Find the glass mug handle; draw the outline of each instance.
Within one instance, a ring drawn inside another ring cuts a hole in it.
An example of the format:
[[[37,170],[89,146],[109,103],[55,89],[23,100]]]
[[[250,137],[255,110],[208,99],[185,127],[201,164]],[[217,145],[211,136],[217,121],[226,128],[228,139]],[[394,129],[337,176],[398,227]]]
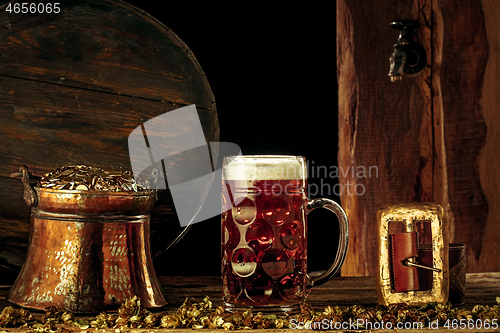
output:
[[[307,289],[310,289],[314,287],[325,283],[328,281],[339,272],[345,259],[348,247],[349,229],[348,221],[345,211],[335,201],[324,198],[319,198],[307,202],[306,214],[318,208],[325,208],[335,213],[339,221],[339,227],[340,231],[338,248],[335,260],[331,266],[324,273],[317,277],[309,278]]]

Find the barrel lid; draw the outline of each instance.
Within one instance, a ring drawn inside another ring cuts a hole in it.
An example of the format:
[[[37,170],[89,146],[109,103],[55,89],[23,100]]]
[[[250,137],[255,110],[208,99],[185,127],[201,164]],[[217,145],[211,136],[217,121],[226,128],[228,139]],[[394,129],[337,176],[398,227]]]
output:
[[[22,1],[10,1],[0,7],[0,101],[0,218],[0,266],[17,272],[23,263],[29,236],[30,208],[24,203],[22,182],[9,176],[23,164],[27,165],[33,174],[40,175],[66,164],[89,164],[118,169],[131,169],[127,140],[132,131],[149,120],[187,105],[196,105],[206,142],[219,142],[219,127],[214,96],[202,68],[189,48],[173,31],[147,13],[123,1],[117,0],[84,0],[80,1],[60,0],[56,3],[40,2],[35,13],[26,14],[5,9]],[[158,201],[151,214],[152,251],[157,252],[166,241],[165,233],[172,238],[181,230],[170,193],[168,188],[158,192]]]

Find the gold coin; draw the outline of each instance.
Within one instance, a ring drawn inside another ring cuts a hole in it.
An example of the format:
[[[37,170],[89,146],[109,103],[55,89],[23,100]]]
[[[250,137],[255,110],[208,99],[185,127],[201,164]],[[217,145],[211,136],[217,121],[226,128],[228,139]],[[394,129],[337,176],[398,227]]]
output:
[[[136,191],[147,189],[148,181],[138,177],[136,182],[133,173],[129,170],[121,171],[119,170],[105,169],[93,166],[77,165],[67,165],[51,171],[43,175],[39,183],[40,187],[48,187],[56,189],[96,190],[103,191]]]

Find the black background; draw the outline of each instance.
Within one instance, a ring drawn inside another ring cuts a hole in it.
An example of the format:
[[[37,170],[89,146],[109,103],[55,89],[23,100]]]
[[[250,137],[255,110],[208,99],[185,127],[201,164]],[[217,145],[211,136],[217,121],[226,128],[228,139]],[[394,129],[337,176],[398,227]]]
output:
[[[187,3],[127,1],[151,15],[173,31],[192,51],[206,75],[215,97],[220,128],[220,141],[238,144],[244,154],[285,154],[305,156],[310,165],[331,167],[337,165],[338,137],[337,106],[335,10],[331,6],[307,5],[280,6],[261,3],[243,3],[236,5],[215,5],[211,2]],[[179,244],[154,260],[158,275],[220,275],[220,215],[209,220],[195,224]],[[326,269],[334,259],[338,233],[332,213],[319,210],[309,214],[309,271]],[[325,186],[320,195],[340,202],[334,191]],[[322,180],[332,188],[339,180],[330,177]],[[319,177],[310,177],[309,182],[321,186]]]

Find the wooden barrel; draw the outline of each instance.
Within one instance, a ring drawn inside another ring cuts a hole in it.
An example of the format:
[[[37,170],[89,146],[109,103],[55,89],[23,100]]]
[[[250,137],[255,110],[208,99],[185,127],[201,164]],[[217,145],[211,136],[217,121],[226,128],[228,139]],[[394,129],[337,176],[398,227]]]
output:
[[[25,259],[29,235],[30,209],[23,200],[21,180],[9,178],[24,163],[35,176],[66,164],[85,164],[120,169],[131,169],[127,140],[131,131],[150,119],[183,106],[195,104],[207,142],[219,141],[219,128],[214,97],[203,71],[188,47],[168,28],[148,14],[120,0],[87,0],[77,1],[61,0],[56,3],[41,0],[35,9],[27,7],[27,14],[21,1],[11,1],[0,7],[0,242],[0,282],[9,282],[16,276]],[[173,238],[180,227],[168,189],[158,193],[158,202],[152,213],[152,251],[158,251],[168,238]]]

